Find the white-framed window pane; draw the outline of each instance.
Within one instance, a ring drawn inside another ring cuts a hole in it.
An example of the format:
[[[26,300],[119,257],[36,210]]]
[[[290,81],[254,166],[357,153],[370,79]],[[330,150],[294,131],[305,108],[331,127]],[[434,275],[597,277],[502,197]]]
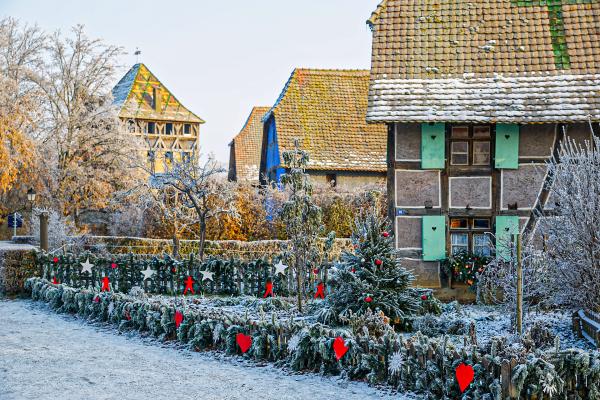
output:
[[[451,246],[452,254],[454,255],[458,254],[462,252],[468,252],[468,233],[451,233]]]
[[[488,165],[490,162],[490,142],[484,141],[477,141],[473,143],[473,165]]]
[[[468,165],[469,161],[469,142],[451,142],[451,164],[456,165]]]
[[[490,243],[489,235],[485,234],[473,234],[473,253],[479,256],[483,256],[490,257],[492,252],[491,249],[491,241]]]

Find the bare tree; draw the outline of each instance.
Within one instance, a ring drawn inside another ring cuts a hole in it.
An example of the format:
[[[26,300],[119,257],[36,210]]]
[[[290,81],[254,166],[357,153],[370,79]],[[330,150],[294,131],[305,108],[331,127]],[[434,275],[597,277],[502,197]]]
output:
[[[188,226],[193,224],[197,221],[199,228],[199,259],[204,259],[207,224],[210,220],[223,215],[229,215],[237,217],[234,184],[227,181],[225,174],[226,170],[211,156],[201,163],[199,155],[192,154],[190,159],[175,159],[170,162],[165,162],[164,171],[160,174],[150,169],[152,186],[160,192],[157,196],[162,196],[162,202],[167,213],[175,217],[178,222]],[[174,189],[176,196],[176,202],[169,204],[168,197],[175,195],[170,189]],[[189,210],[195,212],[195,218],[190,217]]]
[[[552,196],[557,206],[553,216],[541,218],[539,229],[541,234],[546,237],[547,262],[555,283],[556,300],[561,303],[577,307],[585,307],[594,311],[600,311],[600,159],[600,138],[594,136],[593,141],[580,144],[568,139],[563,142],[558,158],[554,158],[548,165],[549,173],[553,175]]]

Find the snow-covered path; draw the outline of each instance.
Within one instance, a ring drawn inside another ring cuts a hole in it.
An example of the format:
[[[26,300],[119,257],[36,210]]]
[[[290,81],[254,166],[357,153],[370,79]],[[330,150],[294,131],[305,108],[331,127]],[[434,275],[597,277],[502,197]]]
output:
[[[290,375],[275,367],[237,361],[229,357],[212,357],[208,354],[196,353],[161,345],[149,339],[143,339],[135,335],[119,335],[114,329],[93,326],[69,315],[59,315],[48,309],[45,304],[22,300],[12,301],[0,299],[0,400],[45,399],[77,400],[84,399],[187,399],[218,400],[225,399],[365,399],[398,398],[359,383],[350,383],[313,375]]]

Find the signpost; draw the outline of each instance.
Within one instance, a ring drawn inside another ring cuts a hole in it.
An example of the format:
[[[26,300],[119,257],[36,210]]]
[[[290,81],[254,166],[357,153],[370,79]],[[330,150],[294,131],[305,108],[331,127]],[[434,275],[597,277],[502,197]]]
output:
[[[17,228],[21,228],[23,225],[23,216],[16,212],[14,214],[10,214],[8,217],[8,226],[9,228],[13,228],[13,236],[17,236]]]

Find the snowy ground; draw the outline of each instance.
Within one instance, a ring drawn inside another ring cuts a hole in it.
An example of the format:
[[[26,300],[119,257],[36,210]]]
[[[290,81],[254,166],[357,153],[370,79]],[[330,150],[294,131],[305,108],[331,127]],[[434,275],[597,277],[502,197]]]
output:
[[[55,314],[45,304],[22,300],[12,301],[0,299],[0,400],[45,399],[77,400],[82,399],[182,399],[193,398],[205,400],[238,399],[409,399],[369,387],[365,384],[345,381],[313,375],[294,375],[268,365],[261,365],[215,354],[196,353],[166,345],[133,334],[121,335],[111,327],[91,325],[71,316]]]

